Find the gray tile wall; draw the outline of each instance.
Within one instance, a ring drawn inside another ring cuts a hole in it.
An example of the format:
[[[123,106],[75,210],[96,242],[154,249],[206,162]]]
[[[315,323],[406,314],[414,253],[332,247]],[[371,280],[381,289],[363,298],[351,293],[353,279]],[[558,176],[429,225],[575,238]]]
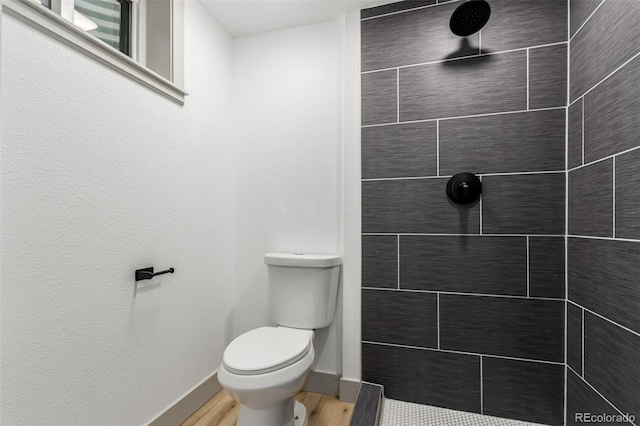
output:
[[[363,296],[362,300],[363,380],[384,385],[386,397],[413,402],[556,425],[563,422],[565,343],[565,251],[567,68],[568,2],[553,0],[490,0],[492,16],[482,33],[463,39],[453,35],[448,27],[451,14],[460,3],[401,2],[366,10],[362,14],[362,202]],[[480,175],[484,190],[481,200],[469,206],[454,205],[446,198],[445,187],[451,175],[465,171]],[[582,140],[579,136],[580,161],[582,165]]]
[[[568,267],[567,366],[567,425],[585,424],[575,417],[585,412],[615,415],[628,413],[640,418],[640,367],[638,355],[640,351],[640,166],[640,8],[640,2],[631,0],[570,0],[571,31],[569,75],[570,91],[568,154],[568,226],[567,263]],[[605,424],[628,424],[611,421]]]

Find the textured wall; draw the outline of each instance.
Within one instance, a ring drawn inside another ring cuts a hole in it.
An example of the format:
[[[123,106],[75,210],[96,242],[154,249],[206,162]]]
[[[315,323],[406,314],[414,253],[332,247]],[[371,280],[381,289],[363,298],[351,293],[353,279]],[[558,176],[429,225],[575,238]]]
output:
[[[451,34],[447,23],[458,2],[437,4],[433,1],[395,3],[363,11],[361,26],[362,60],[362,322],[363,380],[383,384],[388,398],[555,425],[563,423],[564,382],[565,250],[565,152],[567,88],[567,3],[555,0],[490,0],[493,15],[484,30],[465,41]],[[454,205],[446,198],[445,185],[451,175],[465,171],[479,174],[484,184],[481,202],[465,207]]]
[[[232,251],[233,213],[230,124],[231,82],[231,39],[196,2],[186,2],[186,105],[182,107],[7,15],[2,16],[2,248],[2,425],[124,425],[145,424],[217,370],[227,339],[225,331],[233,301],[233,255]],[[134,287],[133,270],[152,265],[158,268],[176,267],[176,273]]]
[[[236,273],[233,286],[236,302],[234,308],[234,337],[258,326],[271,324],[268,301],[267,268],[263,261],[264,254],[271,251],[310,253],[342,253],[340,220],[341,206],[339,172],[339,159],[342,149],[342,123],[340,118],[342,97],[342,48],[344,41],[344,21],[339,19],[325,23],[304,26],[234,39],[234,98],[236,115],[235,206],[236,237],[235,242]],[[339,308],[336,320],[330,327],[317,331],[315,340],[316,358],[313,369],[333,373],[341,372],[342,355],[341,312]]]
[[[613,414],[628,413],[640,419],[640,203],[640,45],[640,1],[616,0],[595,1],[571,0],[570,89],[568,156],[568,239],[567,392],[567,425],[577,424],[575,414],[584,412]]]

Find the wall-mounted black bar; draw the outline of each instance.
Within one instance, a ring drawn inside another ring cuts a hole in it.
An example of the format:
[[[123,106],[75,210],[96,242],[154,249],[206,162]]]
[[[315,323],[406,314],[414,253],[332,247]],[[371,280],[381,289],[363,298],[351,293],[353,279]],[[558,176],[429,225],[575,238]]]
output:
[[[151,267],[140,269],[135,271],[135,281],[150,279],[158,275],[169,273],[174,273],[174,268],[170,268],[166,270],[154,273],[154,269],[155,268]]]

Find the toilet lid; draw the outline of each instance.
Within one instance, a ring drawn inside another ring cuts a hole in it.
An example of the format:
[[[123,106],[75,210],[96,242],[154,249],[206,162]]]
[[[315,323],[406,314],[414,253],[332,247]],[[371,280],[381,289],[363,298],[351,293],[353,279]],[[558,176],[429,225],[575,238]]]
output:
[[[282,327],[262,327],[247,332],[239,336],[230,343],[223,354],[223,363],[226,369],[234,374],[249,375],[262,374],[280,369],[292,364],[304,357],[309,351],[312,345],[311,337],[309,331]]]

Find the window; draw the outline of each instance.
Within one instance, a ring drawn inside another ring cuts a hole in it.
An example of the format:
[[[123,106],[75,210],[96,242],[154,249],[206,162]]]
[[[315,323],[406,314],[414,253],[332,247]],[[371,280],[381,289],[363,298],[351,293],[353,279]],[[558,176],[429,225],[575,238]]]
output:
[[[87,24],[90,24],[88,32],[113,47],[130,56],[131,8],[131,2],[128,0],[74,0],[74,23],[82,29],[80,22],[76,21],[76,17],[80,16],[88,20]]]
[[[16,16],[34,27],[63,41],[68,45],[143,84],[166,95],[182,104],[186,94],[183,89],[183,29],[184,9],[183,0],[2,0],[2,10]]]
[[[80,29],[92,35],[125,54],[131,57],[131,37],[132,29],[131,24],[132,4],[131,0],[39,0],[39,3],[71,22]]]

